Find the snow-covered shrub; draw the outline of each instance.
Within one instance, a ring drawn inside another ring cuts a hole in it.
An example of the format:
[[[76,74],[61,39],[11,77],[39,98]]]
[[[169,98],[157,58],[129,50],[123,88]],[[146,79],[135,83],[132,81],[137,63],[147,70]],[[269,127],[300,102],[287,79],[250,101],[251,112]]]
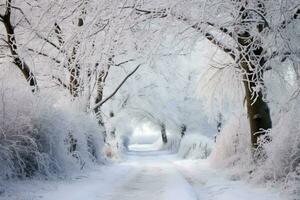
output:
[[[205,136],[197,134],[187,134],[181,140],[178,152],[178,156],[183,157],[181,158],[201,159],[207,158],[210,154],[212,149],[213,142],[211,140]]]
[[[15,94],[19,92],[14,92],[14,90],[23,85],[16,82],[15,87],[10,87],[4,86],[4,82],[1,82],[0,95],[0,144],[0,177],[5,178],[21,176],[28,176],[39,167],[38,164],[40,160],[45,160],[46,158],[38,152],[38,145],[35,139],[37,133],[32,123],[30,117],[34,113],[30,110],[34,108],[33,98],[31,92],[25,89],[24,94]]]
[[[218,167],[228,167],[239,166],[240,170],[247,171],[251,165],[251,147],[250,138],[249,127],[247,119],[245,115],[241,115],[239,116],[232,116],[225,124],[221,131],[216,138],[216,142],[211,154],[210,158],[209,158],[213,166]]]
[[[24,177],[35,175],[62,175],[95,163],[102,161],[102,149],[103,145],[102,130],[98,125],[93,116],[81,111],[74,106],[72,102],[66,100],[64,103],[57,102],[53,96],[43,94],[33,95],[30,90],[17,82],[17,81],[10,85],[8,81],[3,81],[0,90],[0,179]]]
[[[278,116],[279,120],[274,126],[270,133],[271,142],[263,144],[263,146],[266,152],[267,159],[258,166],[252,178],[257,181],[270,181],[279,183],[283,183],[284,189],[288,191],[288,193],[293,195],[299,198],[300,194],[300,117],[299,113],[300,113],[299,101],[295,101],[290,107],[287,111],[282,111],[281,116]]]
[[[168,141],[167,143],[162,145],[162,149],[170,151],[172,153],[176,153],[178,152],[181,140],[181,137],[179,135],[171,134],[172,135],[168,135]]]
[[[65,172],[77,166],[81,169],[92,161],[101,162],[102,156],[102,151],[103,143],[102,132],[93,116],[90,116],[85,113],[75,109],[68,109],[60,107],[50,107],[42,106],[32,119],[32,122],[39,135],[38,142],[40,146],[40,151],[46,153],[54,164],[54,168],[50,168],[50,173]]]

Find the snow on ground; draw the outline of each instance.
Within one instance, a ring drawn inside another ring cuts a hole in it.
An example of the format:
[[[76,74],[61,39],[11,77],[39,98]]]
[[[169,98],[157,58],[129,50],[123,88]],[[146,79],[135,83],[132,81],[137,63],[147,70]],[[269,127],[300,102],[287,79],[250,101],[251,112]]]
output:
[[[284,200],[284,197],[280,197],[279,192],[255,187],[242,181],[234,181],[229,179],[227,173],[210,168],[206,160],[179,160],[177,156],[164,151],[158,151],[148,145],[135,145],[130,147],[130,151],[123,162],[114,164],[110,166],[102,166],[88,173],[80,175],[69,180],[51,181],[32,180],[30,181],[7,182],[2,195],[0,195],[0,200],[55,200],[59,199],[68,200],[81,200],[85,199],[90,200],[132,200],[136,199],[151,200],[241,200]]]
[[[222,172],[220,169],[216,170],[211,168],[206,160],[180,160],[173,162],[178,170],[183,174],[187,181],[191,184],[195,191],[199,200],[254,200],[283,200],[287,199],[280,195],[279,191],[276,191],[276,189],[271,189],[261,188],[261,185],[255,186],[240,180],[231,180],[230,175],[226,171]]]

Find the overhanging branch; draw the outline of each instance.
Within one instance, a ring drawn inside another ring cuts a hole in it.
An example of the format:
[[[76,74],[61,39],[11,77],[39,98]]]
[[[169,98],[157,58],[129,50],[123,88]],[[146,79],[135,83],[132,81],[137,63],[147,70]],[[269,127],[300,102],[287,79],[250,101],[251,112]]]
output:
[[[95,110],[99,107],[100,107],[115,95],[122,86],[128,79],[130,77],[139,69],[142,64],[139,64],[133,71],[126,76],[123,80],[111,94],[103,100],[95,105],[93,109],[94,110]]]
[[[236,57],[233,49],[230,48],[225,46],[225,44],[224,44],[215,38],[212,34],[208,32],[203,30],[200,25],[207,25],[212,27],[232,38],[232,32],[227,29],[228,28],[223,27],[219,27],[215,24],[211,22],[205,21],[207,22],[198,22],[191,25],[192,24],[191,20],[181,15],[177,15],[174,13],[170,12],[170,8],[166,8],[157,10],[149,10],[132,7],[131,8],[136,10],[138,14],[143,15],[152,15],[152,18],[164,18],[168,16],[169,14],[174,17],[178,20],[186,23],[190,25],[190,27],[200,32],[204,35],[204,37],[210,41],[215,45],[217,46],[227,54],[231,56],[234,60]]]

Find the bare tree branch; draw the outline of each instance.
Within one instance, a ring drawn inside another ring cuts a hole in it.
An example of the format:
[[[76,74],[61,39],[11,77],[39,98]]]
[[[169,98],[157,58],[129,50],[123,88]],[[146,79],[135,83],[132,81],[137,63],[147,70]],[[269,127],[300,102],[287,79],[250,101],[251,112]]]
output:
[[[55,22],[54,24],[55,30],[54,30],[58,39],[59,45],[62,46],[63,46],[65,42],[64,41],[63,37],[62,36],[62,31],[59,25]]]
[[[298,18],[300,14],[300,8],[298,8],[294,14],[295,15],[293,15],[289,18],[291,19],[285,20],[281,23],[280,28],[283,29],[285,28],[291,23],[295,20],[298,19]]]
[[[62,62],[58,60],[57,59],[50,56],[43,52],[40,52],[35,50],[31,48],[27,48],[27,50],[37,54],[48,58],[55,62],[55,63],[59,64]]]
[[[115,95],[122,86],[128,79],[130,77],[139,69],[142,64],[139,64],[133,71],[126,76],[123,80],[111,94],[103,100],[95,105],[93,109],[94,110],[98,108],[99,107],[100,107]]]
[[[234,60],[236,57],[234,51],[234,50],[226,46],[215,38],[215,36],[214,36],[208,32],[203,30],[200,26],[204,24],[215,28],[230,37],[232,37],[232,32],[227,29],[228,28],[223,27],[219,27],[213,23],[211,22],[198,22],[190,26],[194,29],[200,32],[210,41],[232,57]],[[153,18],[164,18],[168,16],[169,15],[168,11],[171,9],[167,8],[158,10],[146,10],[133,7],[130,7],[136,10],[139,14],[149,15],[153,15]],[[178,20],[189,24],[193,23],[189,19],[183,16],[179,16],[175,14],[170,12],[170,14]]]
[[[260,16],[264,23],[263,22],[263,27],[265,27],[270,28],[269,24],[267,20],[264,15],[256,10],[252,9],[246,9],[245,12],[249,12],[250,11],[255,13]]]
[[[179,20],[180,21],[187,22],[191,21],[189,19],[183,16],[179,16],[174,13],[170,12],[171,13],[166,12],[170,10],[170,8],[161,9],[157,11],[158,10],[146,10],[132,7],[130,8],[134,8],[138,13],[142,13],[145,15],[153,14],[152,18],[164,18],[168,16],[169,14]],[[223,27],[219,27],[215,24],[211,22],[205,21],[207,22],[198,22],[198,25],[203,24],[205,24],[213,27],[226,34],[231,37],[232,37],[232,32],[227,29],[228,28]]]
[[[17,10],[18,10],[22,15],[27,23],[30,25],[32,24],[30,22],[21,8],[13,6],[10,7]]]
[[[107,23],[106,23],[99,29],[95,32],[91,34],[88,36],[87,35],[88,38],[98,34],[98,33],[102,31],[108,26],[110,21],[108,20],[107,19]]]
[[[59,78],[55,76],[52,76],[52,79],[56,80],[58,83],[60,85],[67,89],[69,89],[69,86],[66,84]]]
[[[127,63],[134,61],[136,59],[130,59],[116,64],[113,64],[113,66],[120,66]]]
[[[38,33],[36,33],[37,37],[38,37],[46,42],[57,49],[58,50],[60,51],[61,50],[59,46],[58,46],[47,38],[43,36]]]

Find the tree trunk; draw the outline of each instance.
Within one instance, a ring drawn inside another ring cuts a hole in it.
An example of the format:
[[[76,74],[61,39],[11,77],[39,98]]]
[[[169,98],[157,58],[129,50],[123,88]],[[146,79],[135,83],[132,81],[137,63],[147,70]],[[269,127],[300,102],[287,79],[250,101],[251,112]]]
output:
[[[96,105],[102,101],[103,97],[103,93],[105,81],[108,74],[108,72],[106,72],[103,70],[101,70],[97,77],[97,88],[95,102]],[[101,113],[101,106],[97,106],[94,108],[94,112],[96,115],[96,117],[99,125],[103,127],[105,127],[105,126]],[[105,143],[107,139],[107,133],[105,130],[103,133],[103,139]]]
[[[74,47],[73,48],[71,56],[69,59],[68,65],[68,69],[70,73],[69,89],[71,94],[73,97],[77,97],[79,96],[81,83],[80,82],[80,69],[81,71],[80,65],[77,59],[76,59],[78,52],[79,47],[80,45],[80,41],[76,41],[76,43]],[[78,21],[78,27],[82,27],[84,25],[83,18],[79,18]],[[60,41],[60,38],[59,39]]]
[[[163,122],[161,125],[161,134],[163,143],[166,144],[168,142],[167,137],[165,124]]]
[[[77,59],[80,42],[79,40],[76,40],[72,50],[71,55],[68,55],[66,51],[62,51],[67,54],[66,55],[68,59],[67,66],[64,66],[68,69],[69,73],[69,79],[68,88],[70,93],[74,98],[79,97],[80,93],[81,82],[80,77],[80,71],[81,69],[80,64]],[[60,48],[64,46],[65,42],[65,41],[62,34],[62,30],[60,26],[56,23],[54,23],[55,30],[54,30],[58,40]],[[84,24],[83,18],[79,18],[78,21],[77,26],[81,28]]]
[[[240,52],[239,65],[242,70],[243,74],[243,83],[245,90],[245,98],[248,118],[250,126],[251,136],[251,143],[254,150],[258,148],[259,137],[265,134],[265,131],[272,128],[272,124],[269,107],[267,103],[264,99],[263,92],[264,82],[263,78],[265,58],[263,55],[263,48],[259,44],[255,48],[252,46],[253,42],[253,37],[247,32],[245,32],[241,34],[240,33],[238,41],[243,53]],[[257,87],[256,91],[253,90]]]
[[[252,97],[253,90],[250,88],[255,87],[255,83],[252,83],[246,80],[251,80],[252,76],[255,76],[253,75],[246,75],[248,74],[244,75],[245,80],[243,82],[245,89],[245,98],[247,110],[247,113],[250,126],[251,136],[251,143],[254,149],[257,149],[258,145],[258,140],[260,136],[264,135],[266,130],[272,128],[272,123],[269,108],[267,102],[264,101],[262,91],[260,91],[256,94],[257,96],[256,100],[253,100]],[[241,66],[244,68],[248,68],[248,63],[242,61]]]
[[[220,133],[222,128],[222,125],[223,117],[221,113],[220,112],[218,116],[217,127],[217,132]]]
[[[110,132],[110,136],[115,139],[116,137],[116,127],[112,127],[111,131]],[[113,118],[114,116],[114,112],[112,111],[111,110],[109,114],[110,118]]]
[[[181,137],[182,139],[185,135],[187,128],[188,127],[184,124],[182,124],[181,129]]]
[[[76,62],[73,67],[72,64],[73,66],[72,62],[69,67],[70,76],[69,87],[70,93],[73,97],[77,97],[79,96],[80,88],[80,67],[76,60]]]
[[[243,83],[245,90],[245,98],[249,123],[250,127],[251,135],[251,143],[254,150],[258,149],[259,138],[264,135],[266,130],[272,128],[272,123],[271,119],[270,112],[268,105],[264,98],[264,82],[263,78],[266,68],[265,64],[266,62],[266,58],[262,43],[258,37],[254,35],[251,35],[251,28],[254,28],[250,26],[248,27],[244,27],[244,30],[240,30],[237,34],[238,36],[237,41],[239,46],[237,50],[239,51],[238,63],[242,71],[243,75]],[[248,21],[252,19],[252,15],[245,11],[248,4],[247,0],[244,7],[243,5],[240,10],[241,24],[249,23]],[[257,8],[264,16],[266,15],[264,1],[259,0],[257,3]],[[257,23],[256,27],[258,32],[262,32],[267,24]]]
[[[9,46],[10,51],[13,57],[13,62],[21,71],[23,75],[31,87],[33,93],[37,91],[37,83],[35,75],[33,73],[25,62],[20,56],[18,53],[18,49],[16,40],[15,36],[14,27],[11,22],[11,3],[10,1],[7,5],[7,10],[5,15],[1,16],[1,20],[3,23],[5,27],[7,34],[7,42]]]
[[[104,88],[105,80],[107,76],[107,71],[106,73],[103,69],[97,77],[97,88],[95,102],[96,105],[102,101],[103,97],[103,92]],[[103,123],[102,117],[100,111],[101,106],[96,106],[94,109],[95,114],[96,114],[99,125],[104,126],[104,121]]]

